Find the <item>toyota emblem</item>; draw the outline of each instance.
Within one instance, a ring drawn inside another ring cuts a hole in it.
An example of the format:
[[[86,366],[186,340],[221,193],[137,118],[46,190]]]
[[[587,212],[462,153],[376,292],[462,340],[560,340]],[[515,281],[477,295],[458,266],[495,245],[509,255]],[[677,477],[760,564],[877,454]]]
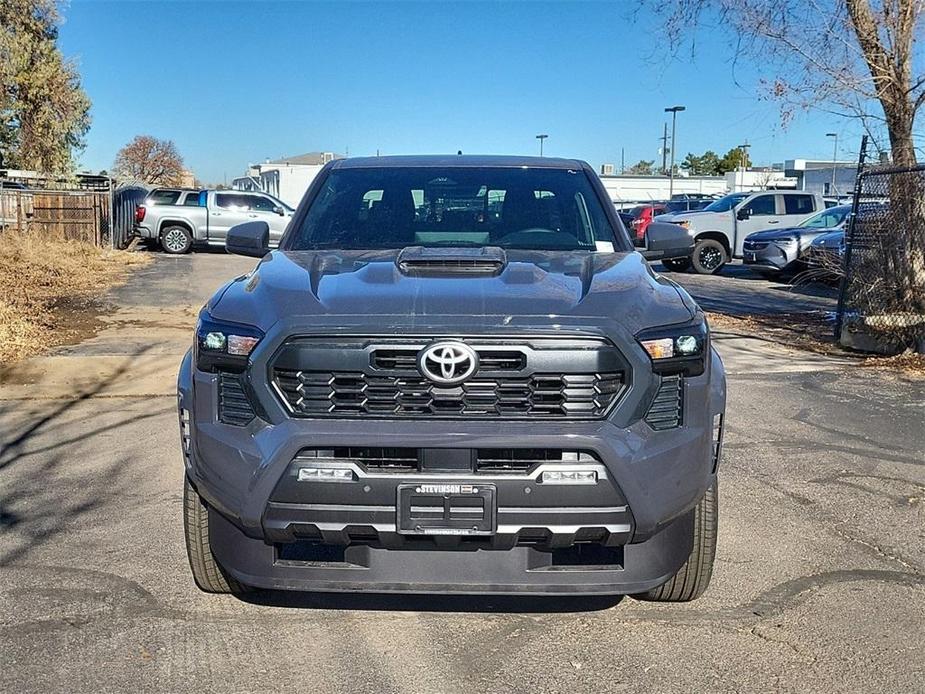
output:
[[[442,385],[452,385],[460,383],[470,377],[478,369],[478,355],[473,349],[464,343],[453,341],[434,343],[419,353],[418,362],[419,369],[423,375],[435,383]]]

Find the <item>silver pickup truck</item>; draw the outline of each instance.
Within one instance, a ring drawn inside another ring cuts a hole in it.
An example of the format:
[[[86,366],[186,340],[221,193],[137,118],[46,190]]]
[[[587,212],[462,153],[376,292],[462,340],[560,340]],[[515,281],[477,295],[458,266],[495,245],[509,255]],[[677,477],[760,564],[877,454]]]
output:
[[[195,245],[209,245],[224,246],[228,230],[236,225],[251,221],[265,221],[269,225],[271,246],[277,245],[294,212],[292,208],[270,194],[230,190],[197,190],[174,188],[154,189],[136,209],[134,229],[140,238],[158,243],[165,252],[172,254],[188,253]]]

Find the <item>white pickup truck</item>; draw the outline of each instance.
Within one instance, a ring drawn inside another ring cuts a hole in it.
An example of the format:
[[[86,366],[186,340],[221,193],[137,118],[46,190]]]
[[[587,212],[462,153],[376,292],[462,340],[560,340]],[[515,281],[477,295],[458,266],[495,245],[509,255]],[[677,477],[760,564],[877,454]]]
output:
[[[682,213],[661,215],[655,218],[660,222],[671,222],[685,227],[693,238],[694,244],[691,256],[665,259],[661,262],[670,270],[684,271],[691,266],[698,274],[715,274],[733,257],[742,258],[744,239],[751,233],[767,229],[791,227],[826,207],[823,196],[802,191],[766,190],[764,191],[731,193],[713,202],[702,210]]]
[[[172,254],[188,253],[195,245],[210,245],[223,246],[229,228],[245,222],[266,221],[270,230],[270,244],[276,247],[295,210],[270,194],[232,190],[202,190],[171,188],[160,188],[150,192],[144,202],[136,208],[134,230],[140,238],[158,243],[165,252]]]

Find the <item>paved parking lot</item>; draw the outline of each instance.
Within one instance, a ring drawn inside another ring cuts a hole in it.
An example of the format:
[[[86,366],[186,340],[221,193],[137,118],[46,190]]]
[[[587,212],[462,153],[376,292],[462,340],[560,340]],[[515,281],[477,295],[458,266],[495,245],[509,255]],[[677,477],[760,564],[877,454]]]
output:
[[[734,261],[723,268],[720,274],[713,276],[698,275],[692,272],[677,273],[671,272],[665,274],[684,286],[705,310],[737,316],[766,314],[834,311],[837,303],[837,286],[818,282],[808,282],[799,277],[792,281],[779,281],[765,279],[751,271],[740,262]],[[657,271],[665,272],[661,264],[654,264]]]
[[[715,336],[729,373],[728,435],[720,483],[721,517],[717,567],[711,588],[700,601],[670,607],[615,599],[530,599],[351,596],[258,593],[245,599],[201,594],[193,585],[186,564],[180,511],[182,474],[173,391],[176,368],[188,343],[198,307],[219,283],[253,265],[244,259],[209,253],[179,258],[160,256],[112,296],[115,307],[99,336],[1,374],[0,394],[0,692],[213,691],[423,692],[596,691],[924,691],[925,665],[925,384],[740,337]],[[707,304],[752,305],[789,292],[758,280],[737,279],[735,268],[728,278],[675,275]]]

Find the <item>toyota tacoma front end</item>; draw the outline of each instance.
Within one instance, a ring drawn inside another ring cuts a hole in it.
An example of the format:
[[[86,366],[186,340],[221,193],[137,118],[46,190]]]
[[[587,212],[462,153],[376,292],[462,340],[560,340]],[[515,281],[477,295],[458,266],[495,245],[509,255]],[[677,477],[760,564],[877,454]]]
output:
[[[681,287],[653,273],[632,247],[596,176],[585,164],[571,160],[468,157],[401,157],[336,161],[326,167],[309,190],[278,250],[263,257],[254,271],[223,286],[200,313],[195,342],[179,370],[179,406],[186,471],[185,516],[190,563],[198,586],[209,591],[242,591],[250,587],[326,591],[545,594],[632,594],[659,600],[687,600],[700,596],[711,578],[717,523],[716,475],[721,445],[726,380],[702,313]],[[229,232],[229,250],[255,255],[265,253],[266,231],[257,222]]]

